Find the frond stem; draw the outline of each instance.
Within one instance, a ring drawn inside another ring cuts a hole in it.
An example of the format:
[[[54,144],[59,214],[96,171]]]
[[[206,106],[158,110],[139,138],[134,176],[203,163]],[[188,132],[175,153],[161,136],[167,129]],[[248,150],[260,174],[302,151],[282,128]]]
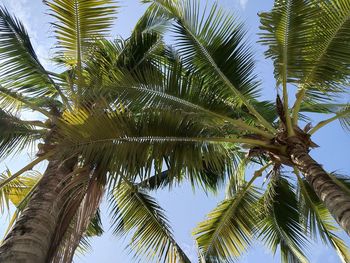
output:
[[[339,113],[336,113],[336,115],[328,119],[322,121],[318,123],[315,127],[311,129],[309,133],[312,135],[313,134],[323,127],[336,120],[350,113],[350,109]]]
[[[222,227],[224,227],[226,220],[229,216],[231,216],[241,200],[252,185],[253,183],[259,176],[254,175],[251,179],[244,187],[236,196],[237,197],[235,200],[233,205],[228,209],[223,217],[220,221],[220,224],[216,229],[210,241],[215,240],[220,234]],[[210,251],[213,244],[214,243],[210,242],[210,244],[206,250],[205,256],[206,255],[207,257],[207,255]]]
[[[296,126],[298,125],[298,120],[299,114],[301,107],[302,102],[306,93],[306,89],[304,87],[300,87],[302,88],[297,92],[296,96],[296,100],[292,109],[292,117],[293,125]]]
[[[160,143],[169,142],[207,142],[211,143],[215,142],[220,143],[233,143],[246,144],[254,146],[261,146],[265,148],[274,149],[281,149],[277,146],[271,145],[265,141],[246,138],[229,138],[221,137],[205,138],[195,137],[197,138],[185,137],[165,137],[149,136],[147,137],[131,137],[113,138],[97,140],[93,140],[88,142],[78,144],[78,146],[90,144],[109,142],[123,143],[124,142],[135,142],[142,143],[147,142],[152,143],[156,142]]]

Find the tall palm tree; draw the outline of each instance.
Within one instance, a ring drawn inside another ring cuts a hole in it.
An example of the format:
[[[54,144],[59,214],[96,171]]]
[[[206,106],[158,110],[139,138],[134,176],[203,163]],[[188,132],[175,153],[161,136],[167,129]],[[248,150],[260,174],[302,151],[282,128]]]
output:
[[[129,230],[134,232],[133,245],[148,258],[156,257],[159,261],[190,262],[176,242],[163,211],[152,197],[144,191],[145,184],[138,185],[150,174],[150,162],[144,171],[140,173],[136,158],[131,155],[142,153],[142,149],[138,147],[126,157],[121,146],[118,152],[110,152],[109,148],[117,143],[100,136],[99,142],[107,141],[107,147],[100,152],[81,152],[78,147],[94,141],[85,126],[89,123],[99,129],[111,132],[115,135],[138,132],[137,122],[142,109],[135,104],[132,112],[128,101],[123,102],[111,91],[111,87],[131,86],[137,88],[146,83],[145,76],[150,76],[147,81],[148,85],[160,83],[165,79],[155,62],[163,51],[163,43],[160,34],[146,31],[147,25],[141,23],[137,26],[129,39],[106,40],[118,8],[113,0],[54,0],[44,1],[54,19],[53,26],[56,39],[54,62],[60,67],[61,72],[49,72],[41,64],[34,50],[23,24],[3,7],[0,8],[0,141],[0,157],[5,158],[26,149],[34,144],[38,146],[36,158],[16,173],[6,172],[0,179],[0,204],[2,213],[10,202],[17,207],[7,234],[0,247],[0,262],[71,262],[76,248],[88,249],[88,238],[102,233],[98,207],[106,190],[113,204],[120,199],[114,221],[116,234]],[[85,137],[79,144],[66,146],[66,136],[71,131],[78,132],[72,140],[78,135]],[[43,161],[49,164],[41,177],[30,170]],[[21,113],[28,110],[36,112],[37,120],[27,120],[21,117]],[[121,122],[117,125],[103,122],[105,118]],[[183,152],[186,146],[180,146]],[[113,212],[117,208],[112,204]]]
[[[38,158],[15,174],[4,176],[1,185],[3,201],[11,200],[13,191],[19,196],[17,220],[0,248],[0,260],[6,262],[69,262],[82,237],[100,233],[98,207],[104,191],[109,193],[116,234],[132,233],[131,247],[148,260],[155,256],[159,262],[190,262],[174,239],[162,210],[147,191],[187,181],[216,192],[228,177],[227,198],[194,230],[201,262],[231,262],[243,253],[256,237],[269,246],[274,253],[279,246],[283,262],[306,262],[305,249],[309,237],[320,237],[334,247],[345,263],[350,260],[349,252],[342,240],[333,233],[337,228],[330,215],[348,232],[349,183],[347,179],[327,172],[309,156],[310,149],[316,146],[311,139],[311,135],[327,124],[338,119],[347,127],[349,114],[348,105],[334,99],[336,94],[344,94],[349,58],[347,25],[350,9],[348,1],[306,0],[277,1],[271,12],[261,14],[263,32],[261,41],[268,46],[267,56],[274,60],[277,87],[283,93],[273,102],[260,101],[259,96],[259,82],[254,74],[254,61],[247,45],[243,25],[216,5],[203,14],[197,1],[148,0],[150,6],[127,41],[111,41],[104,38],[115,10],[112,1],[52,0],[46,2],[56,20],[54,24],[57,40],[55,61],[64,67],[63,73],[47,72],[39,63],[22,24],[2,8],[0,16],[0,46],[3,77],[0,90],[2,123],[8,128],[1,131],[1,154],[5,156],[17,149],[23,149],[32,141],[40,139]],[[299,128],[300,120],[307,120],[307,112],[335,115],[313,127]],[[30,181],[27,176],[18,177],[44,159],[50,161],[43,176]],[[45,121],[26,121],[15,115],[18,109],[31,109],[43,114]],[[251,178],[245,176],[245,168],[252,163],[260,166]],[[267,172],[267,187],[258,188],[255,181]],[[295,85],[298,89],[297,98],[292,107],[288,96]],[[163,42],[169,32],[174,34],[169,46]]]
[[[349,105],[341,98],[347,93],[350,59],[349,33],[350,19],[350,2],[345,0],[334,1],[322,0],[276,0],[271,12],[261,13],[261,43],[267,46],[266,57],[273,60],[276,83],[276,100],[272,105],[259,100],[257,94],[259,85],[254,75],[252,58],[246,44],[243,26],[231,15],[214,5],[207,13],[202,14],[198,1],[149,0],[144,2],[151,3],[148,13],[150,20],[159,19],[168,21],[170,30],[174,35],[173,42],[179,61],[185,72],[175,91],[168,87],[159,95],[164,97],[162,107],[169,108],[167,100],[182,104],[182,118],[188,126],[196,126],[200,132],[196,135],[176,136],[172,133],[171,140],[190,141],[212,145],[222,145],[241,156],[236,174],[231,176],[225,200],[209,214],[207,220],[198,225],[194,233],[199,247],[201,259],[206,262],[230,262],[246,250],[254,237],[259,238],[275,252],[279,245],[283,262],[307,262],[304,251],[308,236],[321,238],[335,248],[344,262],[350,262],[349,252],[343,241],[332,232],[337,227],[332,224],[331,216],[350,235],[350,201],[348,179],[327,172],[309,153],[316,146],[311,137],[323,127],[338,119],[346,130],[349,126]],[[309,112],[334,115],[312,127],[309,123]],[[270,168],[267,186],[262,191],[252,183]],[[246,180],[243,171],[249,163],[257,163],[261,165],[252,178]],[[161,99],[148,96],[147,105],[154,103],[159,107]],[[166,138],[148,138],[165,144]],[[134,102],[145,100],[132,96]],[[276,115],[270,112],[271,107],[275,109]],[[291,94],[296,94],[295,100],[291,100]],[[207,133],[215,128],[215,134]],[[183,88],[181,83],[187,83],[187,87]],[[287,171],[295,176],[287,176]],[[189,75],[192,83],[188,84]],[[300,128],[303,122],[306,127]]]

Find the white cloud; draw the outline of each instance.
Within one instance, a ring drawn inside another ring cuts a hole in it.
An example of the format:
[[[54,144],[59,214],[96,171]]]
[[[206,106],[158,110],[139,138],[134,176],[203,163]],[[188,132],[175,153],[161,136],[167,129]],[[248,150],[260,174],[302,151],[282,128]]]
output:
[[[247,5],[248,1],[249,0],[239,0],[239,3],[242,9],[245,9]]]

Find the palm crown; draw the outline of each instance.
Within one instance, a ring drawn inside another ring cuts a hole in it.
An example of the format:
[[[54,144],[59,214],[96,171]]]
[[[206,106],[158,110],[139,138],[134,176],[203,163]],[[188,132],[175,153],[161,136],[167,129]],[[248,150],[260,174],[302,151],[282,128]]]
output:
[[[215,4],[203,13],[198,1],[148,0],[149,7],[127,40],[109,40],[108,35],[117,7],[112,0],[45,0],[55,20],[53,26],[57,41],[54,61],[63,67],[62,73],[49,72],[43,68],[34,51],[23,25],[3,8],[0,12],[0,67],[2,75],[0,82],[0,156],[6,157],[17,150],[24,150],[30,143],[40,140],[37,158],[14,175],[4,174],[0,184],[3,204],[11,200],[18,208],[13,220],[15,224],[0,249],[3,259],[12,260],[11,250],[23,252],[21,228],[38,222],[37,216],[30,216],[31,224],[26,220],[33,211],[42,216],[48,206],[53,215],[49,225],[52,230],[47,236],[47,250],[40,251],[43,261],[66,262],[71,260],[78,245],[85,245],[89,236],[102,234],[98,209],[103,193],[108,193],[116,235],[132,233],[131,246],[139,256],[164,262],[190,262],[176,242],[163,211],[148,192],[188,180],[194,185],[216,192],[226,180],[227,196],[194,231],[201,262],[231,262],[240,256],[256,238],[262,240],[275,253],[279,246],[283,262],[306,262],[305,250],[310,238],[319,238],[335,248],[344,262],[349,262],[350,256],[345,244],[334,232],[338,228],[331,216],[349,233],[349,183],[346,178],[327,173],[307,153],[315,146],[310,137],[321,128],[334,120],[340,120],[346,129],[349,124],[349,107],[336,97],[346,92],[350,59],[349,37],[349,1],[307,0],[276,0],[272,11],[261,14],[261,43],[267,46],[266,56],[274,61],[276,84],[281,93],[273,103],[259,100],[259,81],[254,72],[254,59],[247,45],[243,25]],[[308,112],[334,115],[313,127],[299,128],[300,121],[308,120]],[[46,120],[22,120],[16,113],[27,108],[39,112]],[[43,160],[50,161],[47,170],[41,178],[35,174],[23,174]],[[252,163],[260,166],[253,176],[246,175],[245,170]],[[266,173],[267,187],[259,187],[253,182]],[[297,98],[290,107],[290,90],[297,88]],[[170,32],[174,35],[171,47],[164,36]],[[294,176],[286,176],[285,167],[294,172]],[[57,196],[41,198],[54,190]],[[38,203],[47,205],[40,210]]]

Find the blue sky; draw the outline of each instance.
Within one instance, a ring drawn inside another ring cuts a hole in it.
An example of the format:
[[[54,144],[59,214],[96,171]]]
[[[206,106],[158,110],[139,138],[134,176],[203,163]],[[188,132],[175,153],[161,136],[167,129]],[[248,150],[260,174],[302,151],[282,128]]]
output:
[[[196,251],[191,235],[191,231],[220,200],[222,195],[217,196],[207,195],[198,190],[194,193],[189,185],[185,184],[170,191],[158,191],[155,196],[166,211],[173,228],[176,239],[182,246],[189,256],[196,262]],[[257,68],[256,72],[262,81],[262,94],[264,98],[274,100],[275,93],[271,62],[265,60],[262,53],[265,48],[256,44],[259,24],[257,13],[271,8],[273,0],[219,0],[218,2],[227,9],[231,10],[245,22],[257,61]],[[51,70],[55,70],[48,59],[53,52],[52,47],[54,40],[50,28],[48,15],[43,14],[47,11],[40,0],[0,0],[0,3],[4,5],[19,18],[24,22],[39,56],[44,65]],[[313,140],[322,146],[312,152],[313,157],[323,164],[327,171],[332,171],[336,170],[344,174],[350,174],[350,165],[348,151],[350,144],[349,135],[344,132],[338,123],[334,123],[317,134]],[[134,262],[124,249],[127,243],[127,239],[117,239],[108,232],[109,224],[106,209],[103,209],[104,219],[104,224],[106,232],[103,237],[97,238],[93,241],[93,251],[87,255],[75,258],[75,262],[80,263],[105,262]],[[120,2],[122,6],[112,35],[128,36],[135,23],[145,9],[135,0],[124,0]],[[258,262],[262,263],[279,262],[278,254],[273,258],[267,249],[263,247],[260,243],[256,243],[250,251],[239,262]],[[340,262],[334,251],[321,245],[315,245],[310,250],[311,262]],[[34,151],[0,163],[0,171],[4,170],[6,165],[13,171],[20,169],[28,159],[33,157]],[[4,230],[4,226],[8,222],[7,218],[1,218],[0,235]],[[43,170],[43,165],[38,169]],[[347,102],[350,98],[344,98]]]

